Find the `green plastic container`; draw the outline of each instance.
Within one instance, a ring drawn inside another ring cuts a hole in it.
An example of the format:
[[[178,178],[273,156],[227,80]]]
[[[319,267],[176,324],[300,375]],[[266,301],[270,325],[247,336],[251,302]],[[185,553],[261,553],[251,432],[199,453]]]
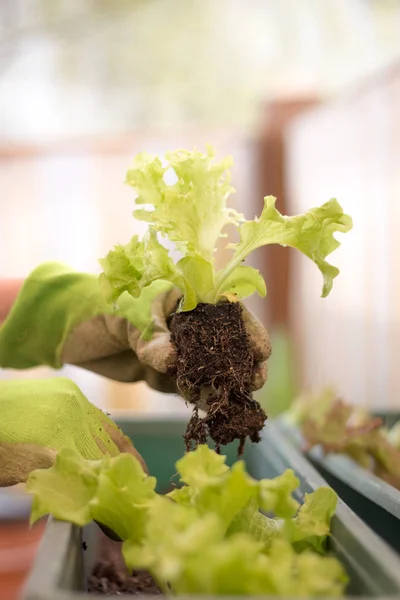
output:
[[[93,525],[83,531],[70,524],[50,519],[33,569],[24,591],[23,600],[83,600],[88,597],[84,592],[84,583],[93,563],[99,529]],[[394,552],[355,515],[343,502],[339,502],[337,512],[332,523],[332,549],[346,567],[351,579],[348,596],[384,598],[400,598],[400,572],[398,559]],[[153,475],[157,476],[160,491],[166,491],[175,472],[174,464],[182,455],[184,449],[182,438],[186,425],[186,419],[164,422],[156,420],[148,421],[130,419],[119,423],[126,433],[133,436],[137,447],[146,461]],[[266,429],[261,443],[247,448],[245,458],[249,472],[256,478],[274,477],[290,467],[294,470],[301,482],[296,497],[300,502],[309,493],[325,483],[313,467],[282,435],[273,425]],[[235,460],[237,445],[229,448],[227,454],[230,464]],[[88,551],[82,552],[82,539],[87,542]]]
[[[134,418],[115,418],[116,422],[130,438],[134,440],[135,447],[144,458],[150,473],[157,478],[157,493],[167,493],[177,482],[175,475],[175,463],[185,452],[184,436],[187,424],[187,417],[168,419],[155,418],[150,420],[148,416],[140,417]],[[227,464],[231,465],[236,458],[238,444],[233,444],[225,448],[224,453],[227,457]]]
[[[307,453],[307,457],[320,474],[357,515],[400,554],[400,491],[385,482],[360,466],[347,456],[338,454],[324,454],[320,447],[316,447]],[[280,419],[276,425],[284,436],[300,450],[304,441],[298,428],[289,425]],[[376,416],[382,417],[387,427],[393,426],[400,418],[400,413],[377,413]]]

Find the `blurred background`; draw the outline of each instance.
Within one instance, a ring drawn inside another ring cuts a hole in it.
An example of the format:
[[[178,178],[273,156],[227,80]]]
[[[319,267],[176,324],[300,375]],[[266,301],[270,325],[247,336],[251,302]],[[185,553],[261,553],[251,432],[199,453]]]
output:
[[[269,328],[273,341],[268,382],[258,396],[271,416],[286,408],[297,390],[334,385],[348,401],[380,409],[399,407],[400,372],[396,365],[400,349],[400,274],[396,264],[400,251],[400,207],[400,0],[161,0],[1,0],[0,5],[0,276],[23,277],[44,260],[60,260],[79,270],[99,272],[98,260],[116,243],[126,243],[134,233],[142,233],[144,224],[129,218],[133,209],[133,193],[122,181],[135,153],[144,150],[157,154],[180,147],[202,149],[210,142],[220,155],[234,156],[233,183],[237,191],[231,202],[250,219],[260,212],[264,195],[276,194],[281,213],[298,214],[335,196],[354,220],[354,228],[330,259],[341,271],[328,298],[321,300],[321,275],[309,259],[287,249],[270,247],[257,253],[255,264],[267,278],[268,299],[252,298],[248,304]],[[184,414],[186,407],[179,398],[157,394],[145,386],[116,384],[71,367],[56,373],[44,368],[22,373],[0,370],[0,378],[68,376],[75,380],[93,403],[112,411],[145,412],[160,415]],[[30,562],[25,539],[21,565]],[[3,564],[0,538],[0,571]]]

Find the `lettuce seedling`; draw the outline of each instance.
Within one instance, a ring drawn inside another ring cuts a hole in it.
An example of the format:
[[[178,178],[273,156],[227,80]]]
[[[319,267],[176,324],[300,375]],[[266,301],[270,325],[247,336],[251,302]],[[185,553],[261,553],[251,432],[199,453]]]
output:
[[[309,451],[316,446],[320,446],[325,453],[336,453],[345,454],[363,467],[371,471],[395,487],[400,489],[400,449],[396,444],[396,437],[399,431],[399,424],[388,431],[383,426],[383,420],[361,407],[352,406],[339,398],[332,389],[327,389],[318,394],[303,394],[295,400],[292,406],[283,417],[286,422],[298,426],[304,439],[304,450]]]
[[[225,458],[203,445],[179,459],[175,467],[183,486],[163,497],[155,492],[155,479],[146,475],[136,458],[128,453],[89,462],[74,451],[64,450],[57,457],[55,465],[49,469],[36,471],[31,474],[27,486],[33,496],[32,523],[47,514],[83,527],[94,519],[118,534],[123,541],[123,556],[129,569],[147,569],[165,594],[284,596],[320,597],[327,596],[342,596],[348,579],[341,563],[334,557],[326,555],[331,519],[336,510],[337,496],[332,489],[323,486],[307,496],[302,506],[292,497],[300,482],[290,469],[274,479],[255,480],[246,471],[244,463],[240,460],[230,469],[225,463]],[[262,510],[273,516],[264,516]]]
[[[109,302],[116,302],[124,291],[137,298],[143,289],[151,285],[154,281],[163,280],[170,282],[182,291],[183,297],[180,310],[191,311],[200,303],[217,304],[222,298],[242,299],[256,292],[262,297],[266,295],[266,284],[258,270],[242,263],[258,248],[272,243],[296,248],[315,262],[323,276],[322,298],[331,292],[334,278],[340,273],[337,268],[326,261],[326,257],[340,245],[334,236],[334,232],[348,232],[352,227],[352,219],[345,214],[336,199],[332,199],[318,208],[313,208],[304,214],[290,217],[281,215],[275,207],[276,197],[265,196],[262,214],[253,220],[246,220],[244,216],[227,206],[227,200],[234,190],[230,184],[231,156],[214,163],[214,151],[209,147],[205,154],[195,151],[179,150],[165,153],[165,163],[158,157],[141,152],[135,159],[132,168],[127,171],[126,182],[137,192],[136,205],[140,207],[134,213],[135,218],[149,223],[148,231],[141,241],[136,234],[127,245],[117,245],[101,262],[104,272],[99,280]],[[232,251],[231,258],[219,271],[215,266],[215,253],[219,239],[228,236],[225,227],[232,225],[239,235],[239,241],[226,246]],[[159,241],[158,234],[172,242],[182,256],[175,263],[166,249]],[[167,183],[167,174],[172,174],[174,183]]]
[[[267,415],[252,396],[257,351],[245,324],[242,305],[238,301],[256,292],[261,296],[266,296],[266,285],[261,273],[251,266],[243,264],[257,248],[270,244],[295,247],[315,262],[323,276],[322,297],[328,296],[339,270],[327,262],[326,257],[340,245],[334,236],[335,232],[348,232],[352,226],[351,219],[334,199],[304,214],[290,217],[281,215],[275,206],[276,199],[271,196],[265,197],[261,215],[253,220],[246,220],[242,214],[227,206],[227,201],[233,190],[230,184],[231,157],[215,163],[213,150],[209,147],[206,154],[181,150],[165,153],[165,163],[160,158],[144,153],[138,155],[125,180],[137,193],[135,217],[148,223],[148,231],[142,239],[135,235],[127,245],[117,245],[101,262],[104,270],[100,277],[100,283],[108,301],[115,303],[125,291],[136,298],[150,286],[165,282],[181,290],[181,300],[170,322],[171,340],[177,350],[177,364],[173,376],[182,395],[196,406],[186,434],[187,449],[212,437],[218,448],[239,438],[239,454],[243,450],[246,437],[258,443]],[[226,246],[231,252],[229,260],[218,270],[215,263],[215,253],[220,239],[227,236],[226,226],[234,227],[239,240]],[[203,404],[201,396],[208,388],[210,392],[206,401],[209,409],[205,418],[199,419],[198,407]],[[175,262],[171,257],[162,240],[173,244],[180,255]],[[152,335],[150,325],[142,336]],[[264,351],[262,360],[269,358]]]

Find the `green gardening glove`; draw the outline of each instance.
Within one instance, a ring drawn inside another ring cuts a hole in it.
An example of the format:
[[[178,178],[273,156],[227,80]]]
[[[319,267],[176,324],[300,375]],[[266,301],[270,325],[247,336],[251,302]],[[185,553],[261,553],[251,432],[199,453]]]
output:
[[[31,471],[52,466],[59,451],[64,448],[74,449],[85,459],[96,460],[108,455],[114,456],[122,452],[132,453],[138,460],[146,471],[146,466],[143,460],[130,441],[107,415],[90,403],[75,384],[66,378],[52,378],[54,379],[7,381],[0,382],[0,487],[6,487],[25,482]]]
[[[170,340],[168,320],[176,308],[181,293],[168,282],[157,281],[143,290],[139,298],[135,299],[126,292],[119,298],[117,311],[106,303],[100,289],[97,276],[77,273],[58,263],[48,263],[37,268],[26,280],[8,317],[0,330],[0,367],[22,369],[45,365],[58,369],[65,364],[72,364],[92,371],[112,379],[126,382],[145,381],[153,388],[165,392],[176,392],[176,385],[168,374],[176,360],[176,352]],[[266,362],[271,352],[268,334],[260,322],[245,310],[243,314],[247,331],[252,344],[255,361],[253,380],[254,389],[261,388],[266,379]]]
[[[140,298],[135,299],[126,293],[121,297],[117,311],[105,301],[100,289],[97,276],[75,272],[63,265],[56,263],[47,263],[37,268],[26,280],[6,320],[0,328],[0,368],[25,369],[45,365],[58,369],[67,364],[75,365],[112,379],[124,382],[146,381],[152,388],[166,392],[175,392],[176,388],[167,373],[175,358],[165,317],[175,309],[178,294],[167,282],[157,282],[142,293]]]

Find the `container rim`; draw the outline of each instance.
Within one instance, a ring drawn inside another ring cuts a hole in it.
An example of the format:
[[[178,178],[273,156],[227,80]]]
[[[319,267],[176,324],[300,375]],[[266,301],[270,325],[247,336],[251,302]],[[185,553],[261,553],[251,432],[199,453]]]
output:
[[[324,454],[323,449],[319,446],[317,446],[305,454],[315,462],[321,465],[325,470],[344,482],[351,488],[384,509],[395,517],[400,519],[400,491],[358,464],[349,457],[343,454]],[[281,432],[286,439],[290,438],[290,440],[299,450],[302,444],[303,438],[299,429],[295,426],[281,419],[277,419],[275,425]]]

